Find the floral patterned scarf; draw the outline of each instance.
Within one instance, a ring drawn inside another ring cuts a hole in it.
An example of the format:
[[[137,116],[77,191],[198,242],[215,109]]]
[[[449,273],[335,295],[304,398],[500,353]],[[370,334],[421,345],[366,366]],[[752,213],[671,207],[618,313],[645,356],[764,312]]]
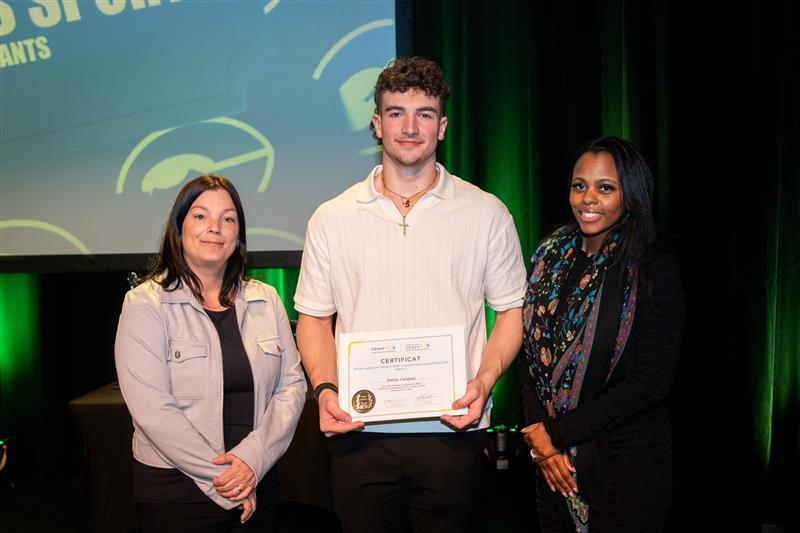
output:
[[[562,294],[562,287],[575,263],[576,253],[582,239],[580,230],[569,227],[560,228],[540,246],[532,258],[533,271],[530,277],[523,308],[524,344],[529,369],[539,401],[552,419],[578,407],[581,388],[592,350],[602,298],[605,275],[620,248],[625,226],[623,221],[606,237],[599,251],[591,259],[591,263],[569,294]],[[627,344],[636,308],[638,286],[636,269],[626,265],[623,287],[623,302],[614,352],[606,376],[607,382]],[[568,504],[578,531],[588,531],[588,506],[577,496],[568,498]],[[567,298],[562,313],[558,314],[560,297]],[[569,450],[574,459],[578,449],[573,447]]]

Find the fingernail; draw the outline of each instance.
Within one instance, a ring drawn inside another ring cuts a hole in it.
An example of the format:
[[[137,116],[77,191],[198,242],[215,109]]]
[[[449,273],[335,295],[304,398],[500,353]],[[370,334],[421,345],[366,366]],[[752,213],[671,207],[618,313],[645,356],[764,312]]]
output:
[[[567,493],[566,493],[563,491],[561,491],[562,496],[566,498],[567,497]]]

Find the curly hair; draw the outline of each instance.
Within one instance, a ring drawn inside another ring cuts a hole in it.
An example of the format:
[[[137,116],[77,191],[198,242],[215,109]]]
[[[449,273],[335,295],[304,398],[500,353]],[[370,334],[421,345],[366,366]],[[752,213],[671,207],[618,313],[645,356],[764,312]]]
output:
[[[382,71],[377,80],[374,91],[375,113],[380,113],[382,95],[387,92],[397,92],[404,93],[410,89],[420,90],[429,96],[438,98],[440,105],[440,111],[443,112],[445,104],[450,94],[450,88],[447,82],[443,71],[439,65],[430,59],[415,56],[398,58],[392,61],[387,68]],[[374,126],[370,124],[373,136],[380,142],[375,133]]]

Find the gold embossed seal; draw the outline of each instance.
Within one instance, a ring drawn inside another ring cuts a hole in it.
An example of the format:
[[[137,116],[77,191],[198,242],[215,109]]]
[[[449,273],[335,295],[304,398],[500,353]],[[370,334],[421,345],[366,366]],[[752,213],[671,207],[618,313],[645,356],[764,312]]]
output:
[[[360,390],[353,395],[352,402],[353,409],[359,413],[366,413],[370,411],[374,408],[376,400],[374,394],[368,390]]]

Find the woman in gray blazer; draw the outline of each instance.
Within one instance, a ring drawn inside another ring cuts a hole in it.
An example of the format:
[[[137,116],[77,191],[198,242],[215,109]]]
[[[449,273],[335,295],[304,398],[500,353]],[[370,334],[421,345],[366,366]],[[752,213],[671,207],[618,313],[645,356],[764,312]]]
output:
[[[133,420],[134,494],[141,531],[229,531],[247,521],[246,531],[275,531],[279,484],[275,465],[291,441],[305,398],[306,384],[285,310],[273,287],[245,278],[246,242],[244,213],[237,191],[225,177],[202,176],[187,183],[177,197],[165,227],[161,248],[146,281],[126,294],[116,338],[115,357],[120,387]]]

